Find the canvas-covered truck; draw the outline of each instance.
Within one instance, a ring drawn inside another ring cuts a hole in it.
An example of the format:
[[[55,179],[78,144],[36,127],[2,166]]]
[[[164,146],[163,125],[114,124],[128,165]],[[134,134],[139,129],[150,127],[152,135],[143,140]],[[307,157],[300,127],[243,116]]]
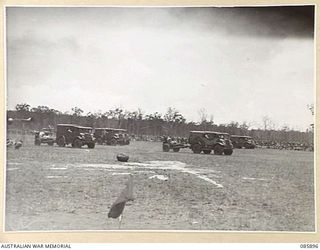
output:
[[[128,131],[124,129],[106,128],[95,128],[94,131],[94,137],[95,137],[98,144],[103,145],[103,144],[108,145],[113,145],[111,146],[118,145],[129,145],[130,143],[130,138],[127,132]]]
[[[250,149],[254,149],[256,146],[255,142],[252,137],[248,136],[231,135],[231,140],[235,148],[239,148],[239,149],[243,148]]]
[[[75,148],[80,148],[85,145],[87,145],[89,149],[90,148],[94,148],[95,146],[95,138],[93,137],[92,130],[94,130],[90,127],[85,127],[72,124],[58,124],[57,127],[56,140],[56,144],[57,142],[58,146],[63,147],[69,144],[70,144]]]
[[[228,133],[224,133],[209,131],[190,131],[189,137],[189,141],[190,147],[193,152],[199,155],[202,151],[205,154],[209,154],[213,151],[215,155],[220,155],[224,154],[227,155],[231,155],[233,152],[233,146]]]

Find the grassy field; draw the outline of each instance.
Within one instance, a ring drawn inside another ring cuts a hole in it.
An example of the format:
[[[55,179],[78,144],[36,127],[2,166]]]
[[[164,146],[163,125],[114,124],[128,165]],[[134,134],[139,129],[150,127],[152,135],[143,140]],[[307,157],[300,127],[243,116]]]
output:
[[[163,153],[161,143],[153,142],[133,142],[127,146],[103,146],[97,145],[95,149],[81,149],[53,147],[45,145],[35,147],[30,140],[18,150],[8,147],[7,154],[6,177],[6,202],[5,225],[7,231],[94,230],[119,230],[118,220],[107,218],[109,208],[123,189],[129,173],[133,175],[135,200],[125,207],[121,226],[121,230],[216,230],[249,231],[315,231],[313,152],[307,152],[264,149],[247,150],[243,149],[235,150],[232,156],[202,155],[193,154],[191,150],[185,149],[178,153]],[[128,163],[117,162],[116,157],[117,153],[125,153],[131,156]],[[159,176],[168,179],[163,181]]]

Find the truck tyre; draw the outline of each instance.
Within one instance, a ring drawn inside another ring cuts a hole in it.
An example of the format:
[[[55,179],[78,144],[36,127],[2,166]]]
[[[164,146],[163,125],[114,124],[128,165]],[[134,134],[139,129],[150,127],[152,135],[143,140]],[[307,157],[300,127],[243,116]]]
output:
[[[214,154],[217,155],[222,155],[224,150],[224,147],[218,144],[214,147]]]
[[[174,153],[175,152],[179,152],[180,148],[173,148]]]
[[[203,150],[203,153],[206,154],[210,154],[211,152],[211,150]]]
[[[87,144],[88,148],[93,149],[95,147],[95,143],[93,142],[91,142]]]
[[[41,141],[39,140],[35,140],[34,144],[38,146],[42,145],[41,144]]]
[[[49,147],[50,146],[53,146],[54,145],[54,141],[52,141],[48,142]]]
[[[231,155],[233,152],[233,150],[231,149],[225,149],[224,152],[225,155]]]
[[[114,146],[118,143],[117,142],[115,139],[111,139],[110,141],[110,145],[113,146]]]
[[[201,145],[199,144],[194,144],[193,146],[192,144],[192,149],[193,153],[200,154],[201,152]]]
[[[65,139],[64,137],[60,137],[57,139],[57,143],[59,147],[65,147],[66,144]]]
[[[73,141],[72,146],[72,147],[77,148],[81,148],[82,146],[82,141],[79,139],[77,138]]]
[[[170,145],[168,143],[164,143],[162,149],[163,147],[163,152],[169,152],[170,150]]]

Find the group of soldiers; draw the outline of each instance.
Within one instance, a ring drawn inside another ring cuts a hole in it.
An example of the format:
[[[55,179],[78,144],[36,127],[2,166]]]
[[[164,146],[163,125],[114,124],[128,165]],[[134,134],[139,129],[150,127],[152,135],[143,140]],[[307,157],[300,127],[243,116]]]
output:
[[[288,150],[307,151],[314,151],[314,146],[311,144],[295,142],[286,142],[268,141],[257,141],[256,144],[257,146],[262,147],[274,149],[284,150]]]

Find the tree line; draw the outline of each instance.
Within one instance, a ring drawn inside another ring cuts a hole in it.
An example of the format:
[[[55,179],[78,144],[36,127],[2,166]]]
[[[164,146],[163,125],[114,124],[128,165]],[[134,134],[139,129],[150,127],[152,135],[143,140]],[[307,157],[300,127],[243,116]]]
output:
[[[187,137],[190,131],[195,130],[204,130],[222,132],[238,135],[245,135],[252,136],[255,140],[262,141],[287,142],[296,142],[309,144],[313,144],[313,128],[311,127],[304,132],[292,130],[288,126],[284,126],[280,129],[275,129],[271,120],[266,115],[262,119],[263,124],[261,129],[250,129],[250,124],[243,122],[241,123],[233,121],[226,124],[215,124],[212,115],[208,115],[205,109],[199,110],[199,114],[200,122],[187,121],[181,112],[172,107],[168,108],[165,114],[157,112],[146,114],[140,109],[134,111],[130,111],[120,108],[111,109],[105,112],[98,112],[94,113],[90,112],[86,113],[79,107],[74,107],[68,112],[64,112],[44,106],[31,107],[28,103],[16,104],[15,110],[8,110],[7,113],[8,118],[32,118],[32,122],[27,125],[19,123],[14,123],[6,128],[18,130],[20,129],[37,130],[48,127],[55,128],[57,124],[65,123],[70,124],[74,124],[96,128],[103,128],[105,127],[126,129],[129,134],[133,134],[137,136],[152,136],[157,137],[165,135],[180,137]]]

